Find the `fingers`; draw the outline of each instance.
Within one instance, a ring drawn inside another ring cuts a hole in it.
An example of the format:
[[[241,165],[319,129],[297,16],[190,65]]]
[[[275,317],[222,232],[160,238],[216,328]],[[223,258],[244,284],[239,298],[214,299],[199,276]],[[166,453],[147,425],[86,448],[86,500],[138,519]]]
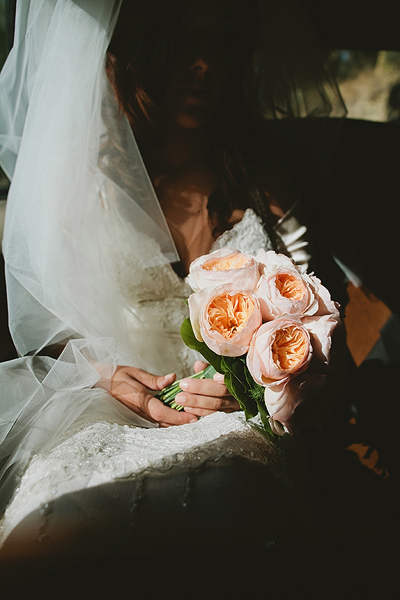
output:
[[[164,377],[158,377],[132,367],[120,367],[115,373],[111,383],[111,395],[134,412],[151,422],[157,423],[161,426],[180,425],[197,421],[197,416],[172,409],[156,398],[150,393],[148,387],[142,383],[139,379],[152,383],[146,385],[158,385],[160,389],[172,382],[175,378],[174,374]]]
[[[208,363],[201,361],[196,361],[194,364],[194,372],[197,373],[205,369],[208,365]]]
[[[119,401],[144,418],[154,423],[158,423],[160,427],[167,427],[173,425],[180,425],[197,421],[198,417],[207,415],[217,411],[231,412],[240,410],[239,404],[230,394],[224,384],[224,377],[220,373],[215,374],[213,379],[184,379],[179,383],[182,390],[175,398],[176,402],[184,407],[184,411],[177,411],[169,407],[152,395],[149,390],[161,390],[175,380],[175,374],[170,374],[166,376],[157,376],[133,367],[118,367],[112,379],[111,386],[111,394]],[[198,360],[195,364],[195,373],[207,367],[207,363]]]
[[[240,406],[235,399],[228,400],[224,400],[220,398],[212,398],[208,397],[194,396],[179,398],[177,395],[176,401],[184,407],[184,412],[195,415],[199,417],[208,415],[217,412],[216,411],[230,413],[240,410]]]
[[[150,390],[160,390],[174,382],[177,376],[173,373],[163,376],[157,376],[141,370],[136,370],[137,372],[134,378],[139,381]]]
[[[128,381],[132,378],[136,381],[138,381],[144,385],[148,389],[158,391],[171,384],[176,379],[176,375],[173,373],[163,376],[158,376],[134,367],[122,367],[117,370],[114,379],[121,379]]]
[[[175,410],[165,405],[159,400],[152,396],[148,396],[145,402],[145,410],[159,425],[165,427],[175,425],[180,425],[197,421],[197,416],[181,411]]]
[[[200,379],[190,378],[182,379],[179,385],[182,391],[188,392],[193,394],[197,394],[207,396],[230,396],[230,394],[223,382],[223,374],[222,377],[222,381],[218,381],[214,379]]]
[[[224,375],[218,372],[214,374],[213,379],[219,383],[224,384]]]
[[[176,395],[175,401],[184,407],[185,412],[199,416],[204,416],[217,411],[231,412],[240,410],[239,403],[230,394],[223,382],[223,375],[217,374],[214,379],[205,379],[201,380],[193,379],[184,379],[179,383],[183,391]]]
[[[136,381],[136,385],[128,384],[123,381],[113,389],[113,396],[122,403],[137,414],[153,423],[157,423],[164,427],[174,425],[180,425],[197,421],[197,417],[188,413],[177,411],[167,406],[162,402],[150,394],[146,388]]]

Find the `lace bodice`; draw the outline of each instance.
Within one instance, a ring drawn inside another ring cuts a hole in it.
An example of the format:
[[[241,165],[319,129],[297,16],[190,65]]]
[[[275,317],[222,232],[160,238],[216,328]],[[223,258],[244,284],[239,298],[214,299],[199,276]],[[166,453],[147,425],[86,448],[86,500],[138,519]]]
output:
[[[186,280],[179,277],[169,263],[163,264],[143,270],[126,245],[118,250],[118,258],[116,269],[120,290],[126,300],[126,320],[137,349],[137,343],[142,343],[141,356],[148,356],[148,336],[152,335],[152,345],[157,344],[158,350],[154,354],[168,352],[172,361],[164,368],[169,372],[176,372],[179,378],[193,373],[193,363],[201,357],[183,344],[180,334],[180,327],[183,321],[188,315],[188,309],[185,302],[192,291]],[[236,223],[233,228],[220,236],[213,245],[212,250],[230,246],[248,254],[255,254],[260,247],[270,249],[272,245],[262,225],[261,219],[249,208],[240,222]],[[158,371],[156,363],[151,370]],[[143,336],[144,330],[149,335]]]
[[[126,320],[135,348],[135,354],[145,358],[144,365],[137,364],[137,358],[130,361],[130,356],[126,357],[127,364],[134,364],[156,373],[174,372],[180,377],[191,375],[194,361],[203,358],[183,344],[180,334],[180,325],[189,314],[185,301],[192,291],[186,280],[179,277],[169,263],[143,269],[129,250],[129,245],[121,245],[118,249],[115,269],[121,294],[126,298]],[[264,228],[261,220],[252,209],[247,209],[241,221],[235,224],[232,229],[225,232],[215,241],[211,250],[230,247],[254,256],[259,248],[272,249],[273,245]],[[307,250],[308,242],[304,239],[306,227],[300,225],[295,215],[296,205],[276,224],[275,232],[280,250],[294,255],[295,261],[307,268],[309,256]],[[157,361],[157,356],[170,357],[160,365]],[[150,338],[154,352],[150,355],[148,342]]]

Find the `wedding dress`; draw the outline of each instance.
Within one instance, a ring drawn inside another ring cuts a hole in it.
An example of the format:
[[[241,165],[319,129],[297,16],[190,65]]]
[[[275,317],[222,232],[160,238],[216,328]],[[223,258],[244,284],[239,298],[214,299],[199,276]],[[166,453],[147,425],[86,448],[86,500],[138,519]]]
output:
[[[296,477],[288,474],[293,468],[285,465],[287,458],[283,449],[262,432],[261,422],[256,418],[247,422],[243,413],[215,413],[186,425],[162,429],[148,425],[144,427],[133,424],[130,412],[102,390],[97,390],[98,397],[53,447],[32,458],[4,515],[1,526],[1,539],[5,553],[14,551],[39,552],[46,547],[45,538],[57,535],[52,524],[52,513],[54,504],[74,496],[74,512],[70,519],[84,529],[83,520],[92,520],[91,530],[104,526],[117,490],[124,480],[133,488],[127,513],[130,521],[135,522],[137,506],[147,481],[164,474],[164,487],[159,502],[168,492],[172,484],[165,484],[165,475],[179,468],[181,478],[185,479],[178,505],[183,508],[190,500],[191,476],[195,477],[208,464],[225,464],[224,459],[242,458],[256,466],[257,473],[265,482],[272,476],[274,489],[269,490],[269,507],[263,510],[277,510],[272,499],[282,484],[292,503],[297,490]],[[134,312],[139,313],[141,322],[156,328],[159,335],[161,353],[167,338],[172,344],[171,364],[179,377],[191,375],[195,359],[202,358],[184,345],[178,330],[188,310],[184,301],[191,292],[189,284],[175,273],[170,264],[149,268],[147,282],[137,280],[134,261],[129,254],[129,245],[122,244],[114,250],[119,266],[116,277]],[[217,239],[212,249],[229,247],[254,255],[260,247],[270,250],[271,244],[260,219],[252,209],[247,209],[241,221]],[[305,267],[310,256],[307,251],[306,228],[298,223],[292,209],[276,224],[276,236],[289,252],[300,252]],[[301,493],[294,503],[296,519],[304,508]],[[79,493],[103,489],[89,501],[83,496],[80,505]],[[273,527],[262,533],[270,543],[276,533]],[[237,536],[243,535],[243,516],[237,519]],[[210,507],[210,500],[203,500],[204,506]],[[259,474],[257,469],[262,466],[266,472]],[[254,484],[246,493],[254,493]],[[289,449],[290,461],[294,449]],[[141,551],[146,547],[142,539]],[[286,530],[287,523],[279,526]]]
[[[257,543],[263,545],[286,536],[291,539],[307,523],[308,495],[301,439],[284,435],[279,443],[265,436],[256,417],[247,423],[242,413],[216,413],[184,426],[161,429],[132,412],[95,385],[101,374],[108,380],[117,365],[133,365],[159,375],[174,372],[179,377],[191,374],[196,354],[183,344],[178,330],[187,312],[188,282],[179,278],[170,264],[180,260],[127,119],[121,118],[115,96],[106,77],[104,61],[121,5],[120,0],[35,0],[17,3],[15,42],[0,77],[0,161],[11,182],[7,203],[3,243],[11,333],[20,358],[0,365],[1,405],[0,436],[0,509],[5,510],[1,525],[2,553],[7,555],[77,553],[76,539],[88,554],[116,547],[138,553],[177,545],[181,550],[220,543],[225,547]],[[327,115],[340,95],[322,70],[313,78],[299,67],[301,54],[313,72],[319,59],[312,52],[309,36],[302,32],[295,3],[289,0],[283,6],[260,2],[261,27],[269,27],[270,35],[263,35],[246,83],[253,106],[263,116]],[[228,246],[250,253],[272,246],[257,215],[249,208],[241,221],[217,240],[213,249]],[[280,248],[306,268],[311,258],[297,204],[278,223],[274,231]],[[66,344],[58,360],[40,354],[51,344]],[[261,92],[252,94],[251,81]],[[322,80],[328,83],[328,94],[323,89]]]

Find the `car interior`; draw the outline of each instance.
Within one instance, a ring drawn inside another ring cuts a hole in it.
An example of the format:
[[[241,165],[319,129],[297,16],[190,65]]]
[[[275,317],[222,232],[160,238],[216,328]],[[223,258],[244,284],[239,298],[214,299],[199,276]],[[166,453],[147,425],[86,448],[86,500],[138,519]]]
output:
[[[368,96],[372,107],[379,90],[379,73],[389,61],[397,70],[384,94],[384,114],[378,118],[354,110],[349,100],[347,118],[327,117],[303,119],[289,118],[271,124],[271,130],[282,143],[282,149],[292,148],[292,154],[287,154],[293,169],[303,181],[301,195],[310,228],[321,240],[321,244],[334,259],[336,265],[348,267],[347,296],[345,319],[348,346],[358,372],[354,385],[359,400],[354,402],[353,415],[349,422],[362,424],[360,439],[353,438],[347,448],[365,467],[365,478],[356,483],[348,481],[355,495],[351,514],[361,514],[363,518],[370,519],[370,512],[362,513],[362,495],[373,493],[379,515],[375,527],[382,530],[382,544],[393,543],[391,523],[392,505],[384,517],[391,492],[399,475],[398,450],[395,443],[399,410],[397,376],[400,360],[400,294],[396,275],[399,271],[397,261],[399,233],[398,206],[400,199],[400,38],[395,0],[382,0],[378,3],[368,4],[359,0],[338,0],[334,3],[323,0],[300,0],[324,49],[329,50],[339,69],[343,69],[347,59],[366,60],[376,89],[371,91],[362,77],[351,76],[352,92],[357,101]],[[0,361],[11,360],[17,356],[9,331],[3,257],[1,255],[0,296]],[[2,1],[5,54],[11,49],[15,0]],[[7,201],[8,182],[3,176],[0,194],[0,235],[2,231]],[[349,85],[339,77],[339,87],[345,100]],[[369,446],[369,439],[375,439],[375,447]]]

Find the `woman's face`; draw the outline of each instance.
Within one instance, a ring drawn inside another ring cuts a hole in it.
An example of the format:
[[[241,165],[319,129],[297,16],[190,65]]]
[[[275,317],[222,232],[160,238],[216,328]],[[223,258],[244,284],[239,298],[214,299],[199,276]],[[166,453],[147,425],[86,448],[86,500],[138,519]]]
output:
[[[242,42],[242,34],[241,11],[243,7],[241,0],[184,0],[178,23],[178,39],[177,58],[162,101],[163,113],[168,121],[183,128],[192,129],[204,126],[216,112],[225,84],[229,76],[235,72],[235,66],[239,60]]]

